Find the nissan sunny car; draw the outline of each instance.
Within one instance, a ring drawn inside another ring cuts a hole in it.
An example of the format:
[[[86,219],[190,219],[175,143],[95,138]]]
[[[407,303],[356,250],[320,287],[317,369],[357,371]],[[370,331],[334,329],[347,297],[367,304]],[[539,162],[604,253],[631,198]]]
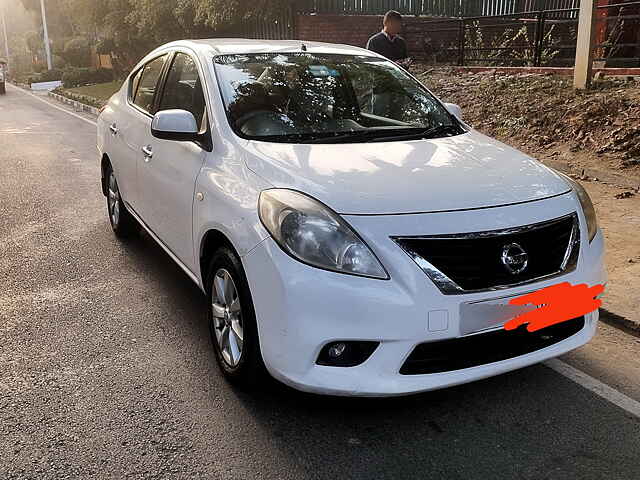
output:
[[[504,329],[505,323],[526,310],[509,304],[510,299],[560,283],[596,285],[604,283],[603,240],[589,196],[580,185],[511,147],[479,133],[464,122],[459,107],[443,103],[404,69],[376,54],[356,47],[309,42],[218,39],[175,42],[156,49],[138,64],[98,117],[98,147],[101,157],[102,187],[113,232],[122,239],[144,229],[206,294],[213,347],[222,372],[233,382],[251,386],[268,374],[297,389],[325,394],[373,396],[398,395],[436,389],[492,376],[561,355],[588,342],[595,333],[598,310],[534,332]]]

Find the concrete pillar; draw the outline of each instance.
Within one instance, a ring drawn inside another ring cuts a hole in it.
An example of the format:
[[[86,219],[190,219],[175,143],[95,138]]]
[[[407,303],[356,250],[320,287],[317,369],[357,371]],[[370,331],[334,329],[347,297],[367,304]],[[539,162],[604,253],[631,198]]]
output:
[[[590,84],[592,76],[593,53],[596,33],[596,0],[581,0],[580,6],[576,54],[574,76],[574,87],[580,89],[586,89]]]

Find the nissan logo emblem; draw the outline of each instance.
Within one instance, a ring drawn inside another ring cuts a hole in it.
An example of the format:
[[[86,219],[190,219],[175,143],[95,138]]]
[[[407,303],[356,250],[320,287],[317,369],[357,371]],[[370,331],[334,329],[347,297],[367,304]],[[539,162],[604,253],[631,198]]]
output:
[[[517,243],[509,243],[502,248],[501,261],[507,270],[509,272],[514,275],[520,274],[527,268],[528,262],[528,253]]]

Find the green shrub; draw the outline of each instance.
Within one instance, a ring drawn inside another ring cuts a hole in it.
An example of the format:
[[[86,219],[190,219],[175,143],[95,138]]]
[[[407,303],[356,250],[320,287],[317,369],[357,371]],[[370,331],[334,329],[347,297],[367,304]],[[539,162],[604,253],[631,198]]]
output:
[[[60,56],[58,55],[53,55],[52,61],[53,63],[53,67],[58,70],[63,70],[66,64],[65,60]]]
[[[25,83],[30,84],[37,83],[41,82],[42,74],[40,73],[33,73],[29,75],[28,75]]]
[[[88,40],[84,37],[75,37],[64,44],[64,50],[60,54],[64,59],[67,62],[71,65],[78,67],[89,65],[91,58],[91,52]]]
[[[68,91],[63,88],[57,87],[59,88],[54,89],[53,92],[64,97],[98,108],[102,107],[105,103],[105,102],[86,95],[80,95],[73,92]]]
[[[97,45],[97,54],[107,55],[116,50],[116,46],[114,40],[110,38],[106,38],[99,41]]]
[[[63,74],[62,70],[57,69],[53,69],[44,72],[40,74],[40,82],[58,81],[62,80]]]
[[[105,83],[113,81],[113,71],[105,69],[73,68],[69,68],[64,71],[62,81],[65,88],[72,88],[92,84]]]

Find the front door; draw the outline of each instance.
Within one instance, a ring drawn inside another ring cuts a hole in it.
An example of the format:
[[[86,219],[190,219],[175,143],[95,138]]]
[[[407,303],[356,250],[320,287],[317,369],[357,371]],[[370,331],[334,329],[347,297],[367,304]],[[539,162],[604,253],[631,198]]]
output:
[[[194,142],[181,142],[151,138],[148,145],[152,155],[140,164],[139,177],[140,195],[144,200],[145,221],[149,227],[172,252],[193,272],[197,271],[193,245],[193,229],[192,220],[196,181],[208,152],[202,146]],[[192,113],[201,127],[202,132],[206,131],[205,99],[200,78],[195,60],[187,53],[176,53],[172,61],[158,105],[158,111],[172,109],[183,109]]]
[[[140,166],[146,159],[143,149],[149,144],[151,123],[155,96],[162,72],[169,55],[164,54],[149,61],[136,72],[131,78],[127,100],[126,104],[121,106],[122,114],[118,116],[117,122],[110,124],[110,134],[114,135],[117,148],[116,155],[122,153],[122,161],[117,163],[124,172],[117,172],[119,187],[124,198],[138,215],[145,221],[145,214],[143,202],[139,194],[139,185],[138,178]]]

